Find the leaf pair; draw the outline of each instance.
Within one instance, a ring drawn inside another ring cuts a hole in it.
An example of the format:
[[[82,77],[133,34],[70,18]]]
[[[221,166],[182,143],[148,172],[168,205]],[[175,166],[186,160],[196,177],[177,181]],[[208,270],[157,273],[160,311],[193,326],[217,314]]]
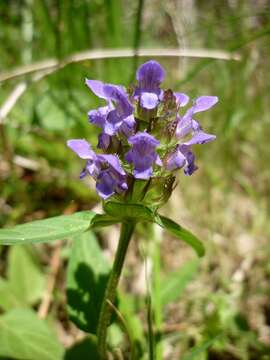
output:
[[[109,201],[104,204],[105,214],[96,214],[91,211],[78,212],[72,215],[64,215],[43,220],[34,221],[26,224],[18,225],[11,229],[0,229],[0,245],[9,245],[33,243],[39,243],[59,240],[82,233],[91,228],[95,228],[112,225],[111,224],[133,220],[137,222],[143,221],[148,222],[153,222],[158,224],[172,234],[192,247],[200,257],[204,255],[204,248],[202,243],[193,234],[170,219],[160,215],[152,208],[136,203],[124,203]]]
[[[137,221],[141,221],[150,222],[156,223],[166,230],[171,234],[175,236],[189,245],[194,249],[199,256],[203,256],[205,252],[204,247],[200,240],[188,230],[182,227],[176,223],[172,220],[164,216],[158,214],[155,209],[136,203],[128,203],[112,202],[113,201],[105,203],[104,208],[105,212],[111,216],[115,218],[115,222],[119,222],[128,221],[132,219]]]

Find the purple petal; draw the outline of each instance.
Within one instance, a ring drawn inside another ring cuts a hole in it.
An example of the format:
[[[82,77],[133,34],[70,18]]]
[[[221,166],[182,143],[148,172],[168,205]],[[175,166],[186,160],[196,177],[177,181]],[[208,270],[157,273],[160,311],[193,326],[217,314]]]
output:
[[[87,86],[91,89],[94,94],[100,98],[107,99],[107,97],[104,92],[104,83],[98,80],[94,80],[86,79],[85,82]]]
[[[136,76],[137,79],[139,83],[139,86],[142,91],[151,92],[155,92],[158,90],[159,86],[164,79],[165,73],[164,69],[163,69],[159,63],[153,60],[151,60],[141,65],[137,71]]]
[[[125,171],[122,168],[119,159],[116,155],[106,154],[102,155],[98,155],[100,159],[101,159],[109,164],[115,171],[121,175],[126,175]]]
[[[90,144],[85,140],[83,139],[73,139],[68,141],[67,142],[67,146],[73,150],[80,158],[85,159],[89,159],[93,160],[94,159],[96,155],[95,154],[91,148]]]
[[[189,134],[192,129],[192,124],[193,108],[189,108],[191,109],[188,109],[183,117],[177,116],[177,120],[178,122],[175,133],[177,138],[182,138]]]
[[[183,144],[179,146],[179,151],[185,156],[186,160],[186,164],[184,170],[185,175],[189,176],[193,174],[198,168],[195,164],[195,156],[190,149],[190,147]]]
[[[106,84],[104,87],[104,94],[105,92],[107,98],[115,102],[116,104],[116,109],[120,117],[126,117],[132,114],[133,110],[133,106],[129,103],[128,96],[123,87],[115,85]]]
[[[150,178],[153,172],[152,169],[152,167],[148,167],[148,168],[142,170],[134,169],[134,177],[138,179],[142,179],[146,180]]]
[[[121,125],[122,123],[122,119],[118,114],[116,110],[111,110],[108,115],[103,129],[106,134],[111,136],[115,135],[118,129]]]
[[[184,143],[184,145],[190,146],[191,145],[200,144],[204,144],[212,141],[216,139],[216,136],[211,134],[208,134],[202,131],[202,130],[198,130],[200,131],[195,132],[190,140]]]
[[[197,121],[193,119],[192,120],[192,128],[194,131],[198,131],[201,130],[201,126],[198,121]]]
[[[133,161],[133,152],[131,148],[125,155],[125,158],[128,163],[132,163]]]
[[[139,146],[143,145],[148,147],[149,146],[153,147],[154,148],[156,147],[161,143],[157,140],[151,135],[146,132],[138,132],[133,136],[131,136],[128,140],[130,144],[134,145],[138,144]]]
[[[170,171],[181,168],[185,165],[186,161],[186,157],[179,151],[179,148],[177,148],[177,150],[172,153],[167,159],[166,162],[166,166],[167,170],[171,170]]]
[[[197,98],[194,103],[193,108],[194,113],[195,113],[208,110],[209,109],[215,105],[218,101],[218,97],[214,96],[202,96],[198,98]]]
[[[144,179],[148,179],[152,175],[153,171],[152,167],[154,163],[156,163],[161,166],[162,164],[160,159],[157,154],[155,149],[159,145],[159,141],[158,141],[151,135],[146,132],[139,132],[128,139],[129,143],[132,145],[132,149],[127,153],[125,157],[128,162],[134,164],[134,174],[135,178]]]
[[[99,196],[105,200],[111,196],[115,193],[116,184],[116,180],[113,177],[109,170],[105,170],[100,173],[97,179],[96,185],[96,189]]]
[[[183,107],[187,105],[189,101],[189,97],[186,94],[177,92],[175,94],[174,92],[174,97],[175,95],[177,105],[180,105],[178,106]]]
[[[96,110],[92,110],[88,112],[88,115],[89,121],[99,127],[103,128],[106,121],[107,114],[108,114],[111,109],[111,107],[109,106],[104,106],[106,107],[101,107]]]
[[[143,157],[142,155],[138,153],[137,149],[132,148],[128,153],[127,153],[125,158],[129,163],[133,163],[134,165],[134,174],[136,178],[143,178],[145,179],[152,175],[152,166],[155,161],[156,161],[157,155],[153,152],[149,154],[143,154]]]
[[[133,160],[131,161],[134,165],[134,174],[135,178],[143,179],[147,179],[152,175],[153,171],[152,165],[153,165],[157,157],[155,153],[154,153],[147,155],[146,154],[142,157],[143,156],[138,156],[137,152],[132,149],[132,153],[127,156],[126,160],[130,158]]]
[[[121,191],[122,189],[123,191],[128,189],[128,185],[127,185],[126,181],[121,181],[123,182],[119,182],[118,186],[120,189],[120,193]]]
[[[157,95],[155,93],[143,92],[140,99],[142,107],[151,110],[149,109],[153,109],[158,105],[159,99]]]
[[[134,132],[135,126],[136,126],[136,122],[133,115],[129,115],[131,116],[126,117],[123,121],[120,127],[119,126],[119,131],[121,131],[126,137],[130,137]]]
[[[109,146],[110,145],[110,141],[111,137],[105,133],[101,133],[99,136],[98,140],[98,144],[97,147],[101,149],[106,150]]]
[[[85,169],[86,169],[90,176],[96,178],[100,172],[101,168],[100,165],[100,161],[99,163],[97,156],[94,162],[90,160],[88,161]]]
[[[155,165],[162,166],[163,166],[163,163],[158,154],[155,162],[157,164]]]

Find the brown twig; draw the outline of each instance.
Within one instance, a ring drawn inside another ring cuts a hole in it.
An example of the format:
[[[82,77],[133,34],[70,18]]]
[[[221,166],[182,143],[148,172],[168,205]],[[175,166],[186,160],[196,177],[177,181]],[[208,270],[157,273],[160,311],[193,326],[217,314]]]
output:
[[[50,270],[50,271],[47,282],[47,288],[40,305],[38,311],[38,317],[42,319],[46,318],[47,315],[49,310],[52,298],[53,291],[55,286],[57,275],[60,267],[61,261],[61,253],[62,241],[58,241],[55,246],[53,252],[49,266]]]
[[[121,313],[112,302],[108,299],[106,300],[110,307],[112,308],[120,322],[120,325],[121,323],[123,329],[126,333],[130,344],[131,350],[132,348],[132,340],[129,331],[128,326],[125,319]]]

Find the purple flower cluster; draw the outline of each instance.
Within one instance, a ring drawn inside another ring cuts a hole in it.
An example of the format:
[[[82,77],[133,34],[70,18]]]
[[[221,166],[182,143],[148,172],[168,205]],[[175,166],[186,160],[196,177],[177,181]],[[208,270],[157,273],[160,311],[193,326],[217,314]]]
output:
[[[138,84],[129,95],[123,86],[118,85],[106,84],[96,80],[86,80],[87,85],[95,95],[106,101],[106,105],[88,113],[89,122],[101,128],[97,146],[99,153],[94,152],[88,142],[83,139],[68,140],[67,144],[79,157],[86,160],[86,165],[81,174],[81,178],[88,174],[96,180],[96,189],[101,198],[106,199],[115,194],[125,194],[129,192],[132,179],[148,180],[155,177],[164,177],[174,173],[178,169],[183,168],[186,175],[191,175],[197,168],[194,154],[192,150],[193,145],[207,143],[215,139],[215,135],[208,134],[203,131],[201,125],[193,118],[196,113],[208,110],[218,102],[217,96],[201,96],[194,100],[192,106],[181,116],[180,109],[188,104],[190,98],[185,94],[161,89],[160,86],[165,76],[165,71],[158,62],[152,60],[145,63],[139,67],[136,76]]]

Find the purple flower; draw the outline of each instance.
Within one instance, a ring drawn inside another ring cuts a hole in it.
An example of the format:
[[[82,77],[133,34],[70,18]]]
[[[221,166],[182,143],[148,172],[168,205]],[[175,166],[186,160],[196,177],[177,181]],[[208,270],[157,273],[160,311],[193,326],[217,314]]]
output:
[[[98,108],[97,110],[93,110],[88,113],[89,121],[103,129],[103,134],[110,136],[112,136],[119,132],[123,132],[123,133],[129,135],[133,130],[132,126],[135,126],[135,120],[131,123],[131,118],[134,109],[128,99],[128,96],[125,90],[122,86],[107,84],[105,84],[100,81],[87,79],[86,82],[87,86],[92,90],[94,94],[103,99],[107,100],[108,106]],[[102,148],[106,149],[107,141],[104,144],[101,140],[99,143]]]
[[[109,154],[107,155],[97,155],[100,162],[101,170],[97,177],[96,188],[99,195],[104,199],[106,199],[116,193],[120,193],[128,189],[128,186],[126,180],[126,173],[122,168],[119,161],[118,157],[114,155]]]
[[[156,151],[156,147],[161,143],[155,139],[155,138],[146,132],[139,132],[132,136],[127,141],[133,146],[128,152],[125,157],[126,160],[134,165],[134,177],[138,179],[148,179],[152,175],[153,171],[153,164],[155,163],[160,166],[162,166],[162,163]]]
[[[200,126],[198,122],[194,120],[193,121],[193,116],[195,113],[205,111],[209,109],[213,106],[218,102],[218,98],[215,96],[201,96],[195,100],[193,106],[187,110],[184,116],[180,117],[178,114],[177,119],[176,138],[180,139],[184,137],[193,131],[197,132],[198,131],[202,131]]]
[[[209,142],[215,140],[216,136],[203,132],[199,124],[194,119],[191,123],[195,126],[190,128],[193,130],[193,134],[190,140],[186,141],[181,144],[177,145],[176,149],[173,153],[169,155],[165,162],[167,170],[173,170],[181,168],[184,168],[184,173],[187,175],[192,175],[194,171],[198,169],[194,162],[195,160],[195,156],[191,150],[192,145],[200,144],[204,144]],[[185,128],[183,124],[182,129],[182,135],[183,137],[191,131],[188,126]]]
[[[155,61],[151,60],[141,65],[137,71],[136,76],[138,82],[138,86],[135,91],[135,96],[140,96],[140,103],[143,108],[150,110],[155,108],[159,102],[160,98],[162,94],[162,90],[160,89],[160,85],[164,79],[165,73],[164,69],[162,68],[160,64]]]
[[[91,176],[96,180],[96,188],[97,192],[104,200],[116,193],[120,193],[124,191],[128,188],[126,180],[126,174],[122,168],[119,160],[117,156],[111,154],[107,155],[96,154],[91,148],[90,144],[86,140],[82,139],[72,139],[67,142],[68,147],[72,149],[80,158],[87,160],[87,163],[80,176],[81,178],[87,175],[87,172]]]
[[[180,168],[184,168],[184,171],[185,175],[192,175],[194,171],[195,171],[199,168],[195,165],[195,157],[190,147],[185,144],[181,144],[183,145],[178,145],[174,152],[171,154],[169,156],[166,160],[166,166],[167,170],[172,171]]]
[[[202,129],[200,125],[197,121],[193,119],[193,115],[198,112],[205,111],[209,109],[217,103],[218,98],[214,96],[201,96],[195,100],[193,106],[189,109],[186,112],[182,117],[177,115],[176,137],[180,140],[184,140],[187,136],[191,134],[191,138],[180,143],[174,151],[167,157],[166,162],[166,166],[167,170],[174,170],[180,168],[184,168],[184,173],[187,175],[191,175],[197,168],[194,162],[196,158],[191,150],[192,145],[200,144],[204,144],[214,140],[217,137],[214,135],[205,133]]]

